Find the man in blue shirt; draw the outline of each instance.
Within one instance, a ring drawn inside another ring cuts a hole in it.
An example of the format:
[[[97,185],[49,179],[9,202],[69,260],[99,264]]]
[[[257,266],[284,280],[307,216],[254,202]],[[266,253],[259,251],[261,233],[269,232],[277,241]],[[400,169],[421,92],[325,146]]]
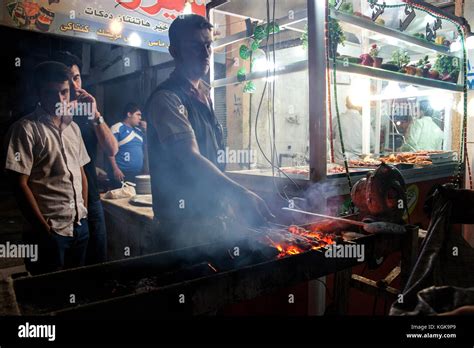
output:
[[[111,169],[109,175],[114,187],[120,187],[122,181],[135,181],[135,176],[142,174],[144,161],[144,140],[146,128],[146,122],[141,119],[142,116],[140,108],[135,103],[130,103],[125,106],[123,113],[123,121],[115,124],[111,128],[112,132],[117,140],[119,145],[119,150],[116,156],[109,157],[111,165]]]

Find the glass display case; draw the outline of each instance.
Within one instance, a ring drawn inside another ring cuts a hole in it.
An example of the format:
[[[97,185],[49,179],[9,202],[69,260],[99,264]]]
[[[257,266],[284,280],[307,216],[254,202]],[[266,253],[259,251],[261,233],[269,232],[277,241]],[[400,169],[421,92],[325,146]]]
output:
[[[278,6],[267,8],[265,1],[232,1],[219,7],[210,14],[215,28],[214,61],[214,76],[212,84],[214,88],[214,98],[218,116],[225,127],[226,145],[226,163],[228,171],[268,176],[282,176],[281,168],[290,167],[301,168],[308,173],[309,163],[309,119],[308,106],[309,92],[307,48],[302,39],[306,34],[306,24],[307,20],[306,1],[277,2]]]
[[[433,5],[420,1],[385,0],[273,1],[233,0],[213,8],[209,13],[215,29],[214,61],[211,79],[217,115],[224,125],[227,147],[223,154],[229,174],[271,177],[286,180],[319,181],[327,179],[361,175],[384,161],[396,165],[409,176],[453,176],[462,155],[465,114],[465,61],[464,38],[460,33],[459,19],[443,13]]]

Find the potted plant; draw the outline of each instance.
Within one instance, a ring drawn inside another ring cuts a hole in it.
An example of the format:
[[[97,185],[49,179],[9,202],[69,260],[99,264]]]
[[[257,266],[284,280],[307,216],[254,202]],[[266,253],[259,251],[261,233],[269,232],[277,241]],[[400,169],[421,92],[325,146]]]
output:
[[[397,65],[399,69],[399,71],[405,72],[405,67],[409,64],[410,60],[410,58],[407,51],[403,49],[398,49],[394,51],[392,55],[392,59],[393,63]]]
[[[413,35],[413,36],[421,40],[425,40],[426,42],[426,39],[425,34],[421,33],[416,33],[414,34]]]
[[[382,64],[383,60],[384,59],[378,56],[380,51],[377,45],[378,44],[373,44],[370,49],[369,54],[372,58],[374,60],[373,65],[373,67],[378,68],[380,68]]]
[[[435,63],[434,68],[439,74],[441,80],[446,81],[453,82],[457,82],[460,71],[460,63],[458,58],[445,55],[439,54]]]
[[[428,73],[431,68],[431,64],[430,64],[428,55],[427,54],[424,58],[419,60],[416,66],[416,75],[422,77],[427,77],[428,75]]]
[[[339,21],[335,19],[330,17],[329,20],[328,24],[329,40],[329,57],[335,59],[337,55],[337,50],[339,43],[343,46],[346,39],[346,38],[341,26],[340,27]]]
[[[438,80],[439,78],[439,72],[437,70],[433,69],[431,69],[428,74],[428,77],[432,79]]]
[[[370,54],[362,54],[360,57],[362,65],[367,66],[373,67],[374,65],[374,60]]]

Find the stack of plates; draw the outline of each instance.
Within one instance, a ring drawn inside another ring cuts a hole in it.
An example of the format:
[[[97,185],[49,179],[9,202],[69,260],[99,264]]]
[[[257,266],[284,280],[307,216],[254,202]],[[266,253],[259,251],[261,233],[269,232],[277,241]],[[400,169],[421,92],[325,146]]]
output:
[[[135,177],[135,179],[136,187],[135,187],[137,196],[138,195],[146,195],[151,194],[151,186],[150,175],[139,175]]]

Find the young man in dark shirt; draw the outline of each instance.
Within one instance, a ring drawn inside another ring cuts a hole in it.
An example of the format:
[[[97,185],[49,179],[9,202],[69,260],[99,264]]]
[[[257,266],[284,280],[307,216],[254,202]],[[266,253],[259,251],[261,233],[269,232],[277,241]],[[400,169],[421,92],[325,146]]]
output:
[[[175,20],[169,29],[170,43],[170,53],[174,59],[176,68],[168,80],[156,88],[148,100],[144,112],[148,121],[148,149],[153,199],[153,211],[161,227],[159,240],[160,248],[170,249],[210,242],[225,237],[226,216],[236,217],[242,225],[249,224],[260,224],[272,216],[265,203],[259,196],[233,181],[223,173],[225,163],[218,162],[218,151],[223,149],[222,128],[216,118],[209,94],[209,86],[201,79],[209,72],[212,38],[212,25],[203,17],[196,15],[185,15]],[[236,229],[228,229],[227,233],[232,233]]]
[[[103,208],[100,200],[97,179],[96,168],[97,146],[98,144],[107,156],[115,156],[118,151],[118,144],[110,129],[105,122],[100,112],[96,110],[93,115],[75,115],[73,119],[79,126],[89,156],[92,160],[84,167],[89,187],[88,217],[90,237],[87,253],[86,264],[92,264],[106,261],[107,241],[105,222]],[[70,69],[72,86],[78,103],[85,102],[93,100],[95,103],[95,98],[82,88],[81,68],[82,64],[80,59],[68,52],[61,51],[53,55],[54,60],[58,61],[66,65]]]

